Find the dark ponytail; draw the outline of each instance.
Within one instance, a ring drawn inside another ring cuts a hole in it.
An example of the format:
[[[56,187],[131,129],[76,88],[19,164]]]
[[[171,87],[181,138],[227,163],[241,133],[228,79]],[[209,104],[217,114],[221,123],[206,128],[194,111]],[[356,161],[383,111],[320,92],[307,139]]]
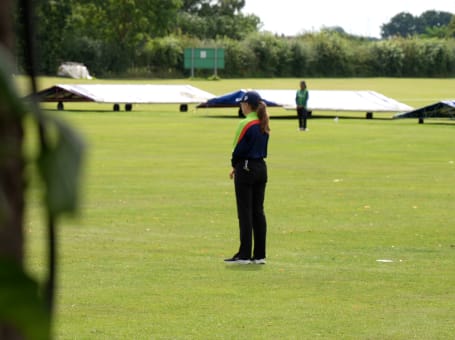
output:
[[[266,105],[264,101],[260,101],[260,102],[256,110],[260,123],[261,132],[269,134],[270,132],[269,122],[269,118]]]

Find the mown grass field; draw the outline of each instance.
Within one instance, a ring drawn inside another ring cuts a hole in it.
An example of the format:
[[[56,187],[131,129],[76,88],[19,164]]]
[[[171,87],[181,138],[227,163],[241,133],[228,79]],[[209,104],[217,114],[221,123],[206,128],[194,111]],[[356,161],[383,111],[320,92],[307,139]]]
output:
[[[57,339],[450,339],[455,335],[455,202],[455,122],[444,119],[427,121],[421,126],[414,120],[391,120],[392,114],[376,114],[373,120],[364,119],[364,113],[315,112],[316,118],[309,120],[310,133],[298,133],[294,113],[280,109],[270,110],[272,132],[269,147],[269,181],[265,205],[268,222],[268,263],[264,266],[225,266],[223,259],[234,254],[239,244],[233,185],[228,177],[233,136],[238,121],[236,109],[194,110],[180,114],[176,105],[138,105],[130,112],[112,112],[110,104],[67,104],[64,112],[54,111],[54,104],[43,105],[71,123],[85,137],[88,147],[80,216],[59,221],[59,278],[57,309],[54,332]],[[329,89],[374,90],[415,107],[454,97],[455,82],[451,79],[307,79],[309,89]],[[34,181],[30,187],[27,221],[27,263],[31,273],[41,279],[46,275],[43,221]],[[176,80],[171,83],[187,83],[218,95],[241,88],[296,88],[300,79],[247,79],[215,81]],[[48,78],[40,80],[40,87],[49,86],[64,80]],[[30,131],[28,142],[32,149],[35,142]],[[25,93],[23,78],[18,80]]]

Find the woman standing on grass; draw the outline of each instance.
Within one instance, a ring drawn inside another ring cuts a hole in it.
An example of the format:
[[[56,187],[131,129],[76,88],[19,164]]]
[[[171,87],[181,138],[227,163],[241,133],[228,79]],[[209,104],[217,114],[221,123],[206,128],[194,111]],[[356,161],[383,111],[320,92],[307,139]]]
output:
[[[240,244],[239,251],[231,258],[223,260],[227,263],[247,264],[251,263],[266,264],[266,238],[267,226],[263,207],[267,177],[267,168],[264,160],[267,156],[267,149],[270,129],[268,116],[265,104],[258,93],[254,91],[249,91],[244,94],[240,100],[241,109],[246,118],[239,123],[234,142],[234,148],[231,161],[232,167],[229,178],[234,179],[236,199],[240,233]],[[251,256],[253,238],[254,242],[253,258]]]
[[[309,96],[306,83],[305,81],[301,81],[300,84],[300,90],[297,90],[295,99],[297,108],[297,113],[299,124],[299,130],[302,131],[309,131],[309,129],[307,129],[307,120],[309,113],[307,108],[307,104]]]

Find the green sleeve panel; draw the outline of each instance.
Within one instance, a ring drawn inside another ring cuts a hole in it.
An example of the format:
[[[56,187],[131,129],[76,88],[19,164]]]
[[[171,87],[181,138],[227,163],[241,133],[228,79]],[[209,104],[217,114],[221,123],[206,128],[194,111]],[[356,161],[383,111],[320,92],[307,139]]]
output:
[[[247,117],[240,121],[240,122],[236,131],[233,146],[233,148],[235,148],[239,141],[240,137],[244,131],[244,130],[248,125],[251,122],[258,119],[257,115],[255,112],[251,112]]]

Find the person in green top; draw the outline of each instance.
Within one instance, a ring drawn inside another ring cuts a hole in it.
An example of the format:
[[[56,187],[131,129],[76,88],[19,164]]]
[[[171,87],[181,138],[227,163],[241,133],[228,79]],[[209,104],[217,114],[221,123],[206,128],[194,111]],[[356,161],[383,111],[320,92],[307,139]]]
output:
[[[297,90],[295,99],[297,107],[297,112],[299,124],[299,130],[302,131],[308,131],[307,126],[307,118],[309,113],[307,109],[307,104],[309,96],[309,95],[305,81],[301,81],[300,84],[300,90]]]

